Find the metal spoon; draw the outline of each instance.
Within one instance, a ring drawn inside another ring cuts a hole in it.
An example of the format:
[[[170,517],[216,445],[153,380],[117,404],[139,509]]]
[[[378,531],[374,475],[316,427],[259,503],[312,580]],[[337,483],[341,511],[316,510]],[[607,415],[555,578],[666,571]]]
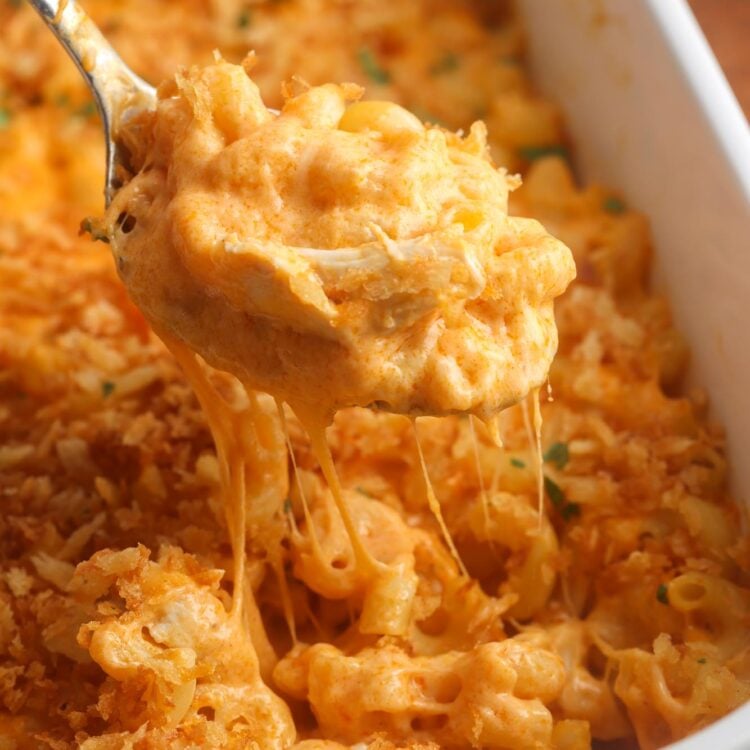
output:
[[[117,175],[118,165],[123,164],[126,156],[118,144],[117,133],[122,123],[138,112],[154,109],[156,104],[156,90],[138,76],[125,64],[88,15],[80,8],[75,0],[30,0],[31,4],[63,46],[75,63],[93,94],[103,123],[106,145],[106,168],[105,199],[107,207],[120,186]]]

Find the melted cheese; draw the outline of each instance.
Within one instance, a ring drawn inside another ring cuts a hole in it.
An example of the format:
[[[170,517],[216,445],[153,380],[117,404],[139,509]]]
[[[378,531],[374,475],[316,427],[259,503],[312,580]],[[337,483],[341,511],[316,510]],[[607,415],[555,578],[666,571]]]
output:
[[[203,371],[194,353],[177,342],[165,339],[175,358],[179,362],[201,405],[209,425],[215,444],[220,465],[222,489],[226,519],[234,560],[234,593],[232,601],[232,614],[238,618],[243,618],[243,599],[245,595],[245,563],[247,503],[249,498],[246,485],[246,470],[248,459],[261,460],[260,450],[243,450],[240,443],[248,420],[254,417],[252,407],[243,413],[233,410],[213,387]]]
[[[537,490],[537,499],[540,522],[542,517],[544,498],[544,484],[543,461],[541,433],[542,429],[542,419],[539,401],[539,392],[536,388],[521,404],[525,429],[528,437],[529,445],[533,459]],[[531,401],[532,415],[529,414],[529,401]]]
[[[338,475],[335,468],[325,434],[325,426],[320,422],[310,418],[302,420],[310,438],[312,449],[330,489],[352,545],[356,562],[361,571],[371,576],[377,573],[382,567],[372,556],[364,545],[344,499]]]
[[[489,519],[488,500],[481,464],[479,449],[473,417],[469,416],[469,430],[471,438],[472,448],[479,486],[482,508],[483,518],[486,528],[489,524]],[[496,424],[495,419],[492,424]]]
[[[416,419],[413,423],[413,429],[418,456],[425,487],[429,508],[437,522],[444,540],[457,564],[462,576],[469,578],[467,571],[456,548],[450,533],[444,520],[441,508],[428,473],[423,451],[420,443],[416,423]]]

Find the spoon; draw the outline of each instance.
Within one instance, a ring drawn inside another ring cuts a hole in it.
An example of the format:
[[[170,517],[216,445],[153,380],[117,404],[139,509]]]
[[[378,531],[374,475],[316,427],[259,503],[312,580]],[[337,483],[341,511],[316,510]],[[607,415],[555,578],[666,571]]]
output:
[[[121,124],[137,113],[156,108],[156,90],[133,72],[122,60],[92,20],[79,6],[75,0],[30,0],[31,4],[39,14],[75,63],[94,96],[103,123],[106,145],[105,203],[107,207],[121,185],[118,177],[119,167],[127,164],[127,155],[118,143],[117,134]]]

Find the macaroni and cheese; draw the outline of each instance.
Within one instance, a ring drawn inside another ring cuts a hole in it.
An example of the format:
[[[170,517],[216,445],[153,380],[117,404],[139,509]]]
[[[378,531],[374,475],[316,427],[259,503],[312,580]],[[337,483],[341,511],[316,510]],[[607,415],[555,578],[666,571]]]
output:
[[[705,393],[679,390],[688,351],[671,322],[668,305],[646,285],[651,247],[647,221],[610,188],[577,185],[568,162],[569,147],[555,106],[536,95],[523,67],[523,34],[507,3],[478,0],[276,0],[91,0],[83,3],[129,63],[152,83],[180,76],[188,93],[192,64],[245,73],[213,58],[215,48],[236,65],[254,48],[258,60],[251,73],[264,102],[279,109],[312,91],[335,99],[347,91],[323,84],[349,80],[367,89],[361,101],[393,102],[424,121],[464,130],[461,140],[428,125],[419,137],[441,139],[458,150],[482,136],[471,124],[482,118],[495,164],[524,177],[502,214],[536,219],[572,251],[579,276],[555,306],[559,345],[546,388],[486,424],[473,416],[408,417],[356,407],[340,408],[327,432],[311,436],[291,410],[194,357],[179,338],[165,336],[170,353],[126,297],[108,246],[79,231],[80,220],[101,213],[104,155],[99,127],[77,73],[30,8],[0,2],[0,493],[0,748],[288,748],[316,750],[464,747],[573,749],[606,746],[656,748],[701,729],[750,698],[748,618],[750,542],[727,490],[723,432],[708,419]],[[134,227],[125,215],[118,230],[161,226],[161,217],[133,203]],[[345,242],[311,243],[301,220],[299,246],[326,251]],[[208,206],[225,178],[222,171],[201,195]],[[538,451],[536,408],[544,416]],[[545,501],[538,513],[538,467]]]

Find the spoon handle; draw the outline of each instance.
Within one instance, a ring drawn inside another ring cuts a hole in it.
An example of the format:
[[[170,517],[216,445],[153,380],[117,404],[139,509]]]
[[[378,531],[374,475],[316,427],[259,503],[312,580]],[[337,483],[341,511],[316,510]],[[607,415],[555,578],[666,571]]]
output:
[[[75,0],[28,0],[39,14],[73,60],[93,94],[103,122],[107,146],[107,179],[105,191],[107,205],[110,201],[114,190],[115,168],[118,154],[115,142],[117,129],[123,117],[133,110],[153,109],[156,99],[155,90],[134,73],[122,60],[91,19],[80,7]]]

